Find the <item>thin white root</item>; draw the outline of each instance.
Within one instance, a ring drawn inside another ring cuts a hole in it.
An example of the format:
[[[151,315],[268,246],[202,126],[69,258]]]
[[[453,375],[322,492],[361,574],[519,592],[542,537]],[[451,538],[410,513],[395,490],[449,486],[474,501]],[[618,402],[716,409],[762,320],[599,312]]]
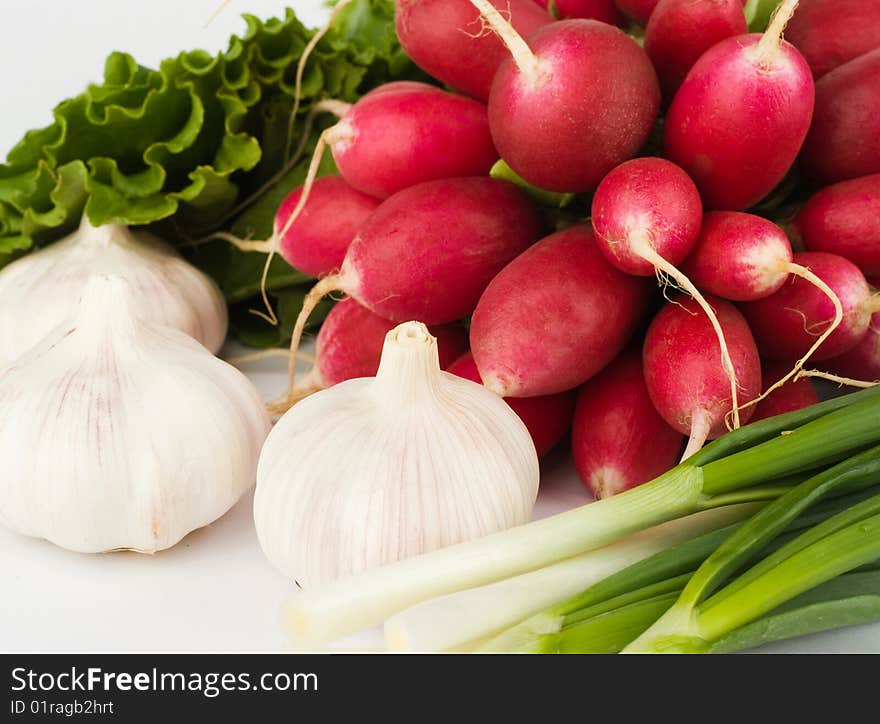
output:
[[[538,75],[538,60],[528,45],[511,24],[492,4],[489,0],[470,0],[471,4],[477,9],[484,20],[488,23],[508,49],[521,73],[528,78],[534,80]]]
[[[268,296],[267,284],[269,271],[276,252],[273,248],[268,254],[265,261],[261,278],[260,288],[262,300],[266,310],[266,314],[260,310],[250,309],[249,312],[263,319],[273,326],[278,326],[278,320]]]
[[[187,241],[180,245],[182,247],[195,247],[203,245],[212,241],[219,240],[227,241],[243,252],[252,252],[269,253],[277,249],[277,245],[274,239],[264,240],[259,240],[243,239],[229,232],[215,231],[208,235],[194,240]]]
[[[802,370],[797,374],[796,379],[811,378],[816,378],[825,380],[836,383],[842,386],[847,386],[861,388],[868,388],[876,386],[880,384],[880,380],[870,381],[859,380],[835,375],[817,370]]]
[[[711,426],[709,416],[705,411],[699,410],[692,415],[691,430],[687,445],[680,462],[683,462],[692,456],[704,446],[711,430]]]
[[[233,366],[240,367],[255,362],[261,361],[265,359],[283,357],[286,361],[290,356],[290,349],[270,348],[263,350],[227,358],[223,360]],[[315,363],[315,355],[300,350],[297,354],[297,359],[303,361],[311,363]]]
[[[215,9],[211,15],[207,20],[203,26],[203,29],[207,29],[216,19],[223,11],[231,5],[232,0],[223,0],[223,2]]]
[[[839,298],[833,290],[822,280],[807,268],[790,262],[785,268],[791,273],[804,279],[818,288],[832,301],[835,309],[835,315],[832,322],[809,349],[804,356],[800,358],[789,372],[760,395],[752,400],[742,405],[739,409],[743,410],[757,404],[766,398],[773,392],[781,387],[793,378],[800,378],[799,374],[805,364],[838,327],[843,321],[843,309]]]
[[[334,291],[340,290],[343,279],[341,275],[330,275],[317,282],[304,299],[302,308],[297,318],[291,339],[288,369],[288,389],[284,397],[268,405],[269,411],[275,414],[282,414],[294,404],[299,391],[296,388],[296,362],[302,337],[306,324],[311,313],[324,296]]]
[[[293,141],[293,135],[296,119],[301,103],[303,77],[307,61],[310,56],[321,40],[327,33],[342,10],[350,4],[353,0],[340,0],[333,9],[325,26],[315,33],[305,47],[297,65],[294,90],[294,104],[289,118],[287,138],[284,153],[285,160],[289,159]]]
[[[722,367],[730,382],[731,392],[731,415],[733,419],[732,429],[740,428],[738,397],[738,383],[735,368],[729,353],[729,349],[722,329],[715,312],[706,299],[690,280],[676,267],[661,256],[646,239],[630,239],[631,248],[640,256],[671,278],[689,294],[700,306],[707,316],[719,342],[721,354]]]
[[[279,241],[283,239],[304,208],[308,200],[313,185],[316,179],[321,160],[324,152],[327,146],[327,137],[332,128],[324,131],[319,138],[309,166],[306,178],[303,185],[301,194],[297,204],[289,216],[281,230],[274,235]]]
[[[799,0],[783,0],[776,9],[769,25],[758,44],[757,49],[759,58],[766,61],[771,58],[778,52],[783,33],[787,25],[799,4]]]

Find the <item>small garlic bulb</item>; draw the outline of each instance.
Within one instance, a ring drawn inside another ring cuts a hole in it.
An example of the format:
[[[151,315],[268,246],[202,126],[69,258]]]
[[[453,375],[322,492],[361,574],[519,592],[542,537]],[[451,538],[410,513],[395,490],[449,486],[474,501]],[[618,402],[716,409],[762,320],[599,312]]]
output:
[[[315,586],[377,566],[523,524],[530,519],[539,484],[538,458],[526,427],[504,401],[480,385],[440,371],[436,340],[421,323],[407,322],[387,333],[377,377],[348,380],[303,400],[284,415],[267,438],[259,463],[254,509],[258,537],[265,554],[276,567],[304,587]]]
[[[125,548],[149,553],[172,546],[190,531],[206,525],[223,515],[254,482],[259,452],[271,425],[258,394],[248,379],[181,331],[136,319],[134,297],[128,283],[119,277],[92,276],[73,315],[11,365],[0,368],[0,523],[23,534],[43,538],[73,551],[96,552]]]
[[[94,228],[84,215],[79,229],[58,242],[14,262],[0,271],[0,365],[14,360],[42,339],[69,315],[71,300],[79,299],[90,276],[96,273],[117,275],[129,282],[134,312],[139,318],[176,328],[195,338],[215,354],[225,340],[228,323],[227,309],[222,294],[213,280],[183,259],[173,248],[151,233],[114,224]]]

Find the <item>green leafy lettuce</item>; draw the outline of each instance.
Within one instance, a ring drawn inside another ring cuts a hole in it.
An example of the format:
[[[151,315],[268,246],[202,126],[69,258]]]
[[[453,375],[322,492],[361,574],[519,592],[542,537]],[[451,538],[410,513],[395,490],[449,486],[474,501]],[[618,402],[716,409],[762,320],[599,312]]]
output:
[[[116,223],[150,226],[169,241],[182,245],[219,228],[256,238],[268,238],[277,204],[306,175],[304,160],[239,214],[238,205],[260,190],[284,165],[297,62],[314,32],[303,26],[289,8],[284,17],[262,21],[246,14],[246,32],[231,39],[228,48],[216,56],[197,49],[164,60],[157,69],[146,68],[126,53],[114,53],[105,61],[104,80],[56,106],[52,125],[27,133],[0,167],[0,265],[71,232],[84,212],[93,224]],[[294,134],[302,133],[304,117],[318,99],[335,98],[352,102],[369,89],[392,79],[421,77],[401,49],[394,33],[392,0],[355,0],[340,15],[310,57],[303,77],[301,105]],[[223,241],[190,248],[186,253],[217,280],[230,302],[256,308],[264,255],[242,253]],[[282,310],[281,328],[264,327],[257,316],[233,308],[233,328],[250,341],[266,344],[283,342],[289,334],[289,310]],[[268,289],[282,302],[296,301],[307,278],[277,257],[271,266]],[[323,171],[334,170],[329,160]]]

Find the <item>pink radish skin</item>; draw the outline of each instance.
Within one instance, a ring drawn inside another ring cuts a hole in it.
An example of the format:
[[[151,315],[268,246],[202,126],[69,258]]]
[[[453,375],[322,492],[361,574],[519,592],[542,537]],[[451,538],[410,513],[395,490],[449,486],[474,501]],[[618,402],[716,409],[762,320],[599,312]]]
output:
[[[736,36],[719,42],[700,57],[687,76],[672,101],[666,119],[664,139],[665,155],[688,172],[700,190],[706,207],[712,209],[743,210],[756,204],[781,181],[795,160],[810,126],[814,104],[814,89],[811,71],[805,60],[793,46],[779,38],[786,16],[794,8],[794,0],[785,0],[766,34]]]
[[[524,398],[504,398],[507,403],[521,419],[529,431],[539,457],[543,457],[553,449],[570,430],[575,401],[575,393],[571,391],[552,395]],[[451,374],[482,384],[478,369],[471,353],[467,352],[446,369]]]
[[[665,98],[671,99],[694,64],[709,49],[723,39],[748,33],[748,29],[741,0],[705,0],[698,2],[691,0],[661,0],[650,17],[646,30],[644,47],[653,64],[659,78]]]
[[[859,343],[849,351],[839,356],[829,360],[823,365],[823,369],[846,378],[865,381],[880,381],[880,312],[875,312],[871,318],[868,331]]]
[[[819,402],[819,398],[815,388],[809,379],[799,379],[795,381],[789,380],[782,386],[772,392],[756,406],[751,421],[753,422],[777,415],[802,409]],[[762,361],[763,375],[763,388],[768,389],[790,371],[790,364],[768,361]]]
[[[799,277],[793,277],[776,292],[768,297],[743,305],[743,311],[749,321],[762,356],[775,360],[791,360],[805,354],[836,315],[833,304],[826,294],[810,283]],[[816,360],[831,359],[851,349],[866,335],[872,312],[870,290],[864,276],[855,265],[842,257],[822,252],[803,252],[794,254],[794,262],[809,269],[832,289],[840,301],[843,311],[843,321],[811,356]]]
[[[643,50],[619,28],[593,20],[564,20],[541,29],[525,42],[520,38],[504,37],[515,54],[500,65],[489,100],[489,122],[496,147],[509,166],[527,181],[545,190],[565,192],[590,192],[613,167],[635,155],[649,137],[661,100],[655,72]],[[498,13],[495,22],[505,23]]]
[[[647,243],[660,256],[673,265],[679,265],[692,250],[699,236],[702,220],[702,206],[699,193],[693,182],[683,170],[665,159],[647,157],[632,160],[619,165],[602,180],[593,198],[591,211],[592,221],[600,249],[609,261],[624,272],[640,276],[654,276],[657,266],[640,251],[640,243]]]
[[[499,66],[508,56],[507,50],[497,35],[485,29],[479,13],[468,0],[396,0],[396,25],[397,35],[406,53],[417,65],[432,76],[467,95],[483,101],[488,99],[493,78]],[[516,30],[523,36],[528,36],[553,20],[549,13],[531,0],[492,0],[494,6],[504,13]]]
[[[693,299],[684,297],[666,304],[655,317],[648,329],[643,348],[644,373],[650,396],[658,412],[673,428],[690,437],[684,456],[686,458],[701,448],[707,439],[713,439],[726,432],[725,417],[733,408],[729,379],[720,362],[716,335],[704,311]],[[708,297],[709,301],[724,331],[742,397],[748,401],[760,393],[761,371],[757,348],[746,320],[731,303],[715,297]],[[742,423],[746,423],[754,412],[753,408],[742,409]]]
[[[716,211],[704,215],[700,237],[693,251],[683,266],[683,270],[700,289],[730,301],[744,302],[764,298],[778,291],[788,281],[793,254],[788,238],[780,228],[764,218],[742,212]]]
[[[674,467],[682,451],[684,437],[666,423],[653,406],[644,378],[640,351],[636,349],[626,352],[616,359],[604,370],[582,386],[577,400],[572,431],[572,449],[575,466],[581,479],[597,499],[605,498],[649,481]]]
[[[801,0],[797,9],[786,30],[786,38],[801,51],[811,67],[815,78],[820,78],[837,67],[857,57],[880,47],[880,0]]]
[[[315,365],[302,382],[300,389],[308,393],[354,378],[374,376],[377,371],[386,334],[396,326],[397,322],[390,321],[376,315],[352,299],[345,299],[334,306],[323,323],[316,339]],[[446,369],[467,350],[468,338],[464,328],[456,325],[442,325],[429,329],[437,339],[441,369]]]
[[[486,107],[474,100],[446,92],[433,86],[407,82],[396,88],[386,88],[383,92],[368,94],[349,108],[336,126],[326,132],[326,139],[341,175],[353,187],[376,198],[385,198],[403,189],[428,180],[486,174],[498,158],[489,130]]]
[[[591,19],[614,25],[620,25],[623,19],[612,0],[549,0],[549,7],[548,0],[535,0],[541,7],[548,9],[553,17],[559,19]]]
[[[480,299],[472,318],[470,333],[471,349],[485,386],[504,397],[529,397],[552,394],[575,388],[598,372],[622,350],[638,326],[646,310],[652,285],[645,279],[625,275],[607,261],[597,246],[592,228],[587,224],[581,224],[543,239],[518,257],[493,279]]]
[[[344,292],[377,315],[393,321],[419,320],[429,325],[443,324],[461,319],[471,313],[486,286],[503,267],[540,237],[543,226],[539,212],[523,191],[508,182],[481,177],[427,181],[395,194],[380,205],[363,226],[348,249],[339,274],[325,277],[307,295],[293,331],[291,346],[293,363],[307,317],[322,297],[334,291]],[[295,368],[291,363],[288,398],[271,407],[274,412],[288,409],[295,387]]]
[[[827,187],[811,197],[794,221],[793,226],[803,245],[810,251],[821,251],[837,254],[850,260],[868,276],[880,275],[880,173],[843,182]]]
[[[380,201],[351,187],[338,175],[319,178],[312,187],[309,203],[282,237],[280,233],[287,219],[300,200],[302,188],[297,189],[288,195],[279,207],[275,220],[275,231],[278,238],[279,250],[284,259],[296,269],[312,276],[320,277],[339,269],[349,245],[359,229],[372,212],[378,207]]]
[[[615,0],[615,4],[622,13],[639,24],[645,27],[648,23],[651,15],[660,0]]]
[[[734,427],[739,427],[738,404],[738,387],[723,331],[709,305],[692,281],[677,268],[693,248],[699,235],[702,221],[702,207],[698,191],[685,172],[667,160],[655,158],[638,158],[620,165],[605,177],[594,195],[592,207],[592,221],[600,248],[611,263],[624,272],[643,276],[663,273],[671,278],[694,298],[708,316],[716,332],[719,352],[723,366],[727,370],[733,403]]]
[[[880,173],[880,48],[848,62],[822,77],[816,84],[816,109],[812,127],[804,145],[801,159],[805,171],[814,181],[827,184]]]

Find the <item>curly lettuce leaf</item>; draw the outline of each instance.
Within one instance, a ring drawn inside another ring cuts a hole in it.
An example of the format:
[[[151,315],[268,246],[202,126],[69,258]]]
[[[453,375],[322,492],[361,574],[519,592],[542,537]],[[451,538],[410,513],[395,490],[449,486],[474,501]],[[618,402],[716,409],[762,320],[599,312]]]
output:
[[[106,61],[103,81],[56,106],[52,125],[27,133],[0,168],[0,266],[35,247],[56,240],[73,229],[84,211],[93,224],[153,225],[173,243],[198,238],[217,227],[268,234],[277,199],[291,188],[291,179],[271,191],[273,201],[256,205],[240,222],[229,223],[238,205],[281,169],[289,115],[292,110],[296,65],[312,34],[289,8],[283,17],[262,21],[247,14],[245,33],[230,40],[227,50],[215,55],[199,50],[183,52],[150,70],[125,53],[113,53]],[[307,62],[297,133],[303,129],[302,119],[318,99],[329,97],[352,101],[379,83],[398,78],[420,76],[402,52],[393,32],[393,4],[388,0],[355,0],[340,16]],[[244,299],[259,283],[259,274],[251,280],[252,267],[262,268],[262,255],[243,255],[227,249],[227,253],[206,251],[208,269],[232,299]],[[271,275],[273,289],[301,283],[304,277],[278,260]]]

